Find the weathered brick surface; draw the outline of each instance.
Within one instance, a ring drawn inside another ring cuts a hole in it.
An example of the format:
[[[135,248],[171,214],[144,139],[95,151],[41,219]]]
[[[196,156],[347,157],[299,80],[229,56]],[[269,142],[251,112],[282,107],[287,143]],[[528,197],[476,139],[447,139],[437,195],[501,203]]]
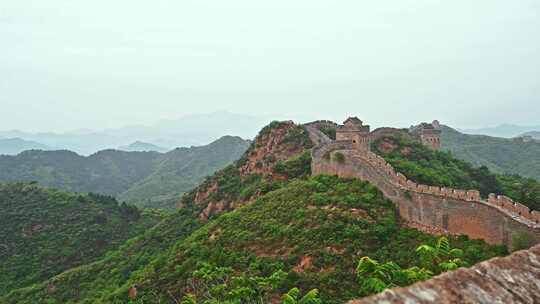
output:
[[[403,181],[403,176],[390,170],[387,163],[379,156],[371,152],[355,150],[348,148],[345,141],[339,143],[335,142],[324,147],[319,147],[319,152],[313,154],[312,171],[314,175],[321,174],[328,174],[346,177],[353,177],[368,181],[377,186],[387,197],[397,204],[402,218],[409,222],[415,222],[420,225],[443,230],[450,234],[465,234],[472,238],[485,239],[488,243],[510,245],[513,236],[520,234],[529,234],[536,243],[540,243],[540,226],[536,222],[538,213],[531,213],[526,206],[516,204],[506,197],[500,196],[496,197],[492,195],[488,201],[481,200],[478,191],[472,189],[468,191],[419,185],[409,180]],[[332,155],[338,152],[345,155],[345,163],[338,163]],[[320,150],[331,157],[326,158],[320,157]]]
[[[487,200],[481,199],[479,191],[472,189],[467,190],[444,188],[418,184],[408,179],[402,174],[398,172],[380,156],[366,149],[366,142],[360,147],[358,143],[359,138],[368,134],[361,122],[354,118],[346,121],[348,125],[338,128],[337,141],[326,140],[319,141],[319,145],[312,150],[312,171],[314,175],[321,174],[330,174],[346,177],[353,177],[368,181],[375,185],[390,199],[397,204],[402,218],[408,223],[415,223],[414,227],[430,227],[429,230],[444,231],[450,234],[465,234],[472,238],[478,238],[485,239],[488,243],[510,245],[513,237],[517,235],[528,234],[535,243],[540,243],[540,212],[531,212],[527,207],[519,203],[514,202],[508,197],[491,194]],[[412,134],[436,134],[438,130],[432,128],[439,124],[435,122],[431,124],[423,124],[413,128]],[[400,134],[406,134],[404,130],[385,128],[381,128],[370,134],[371,138],[396,132]],[[345,162],[336,162],[335,153],[342,153],[345,157]]]
[[[465,268],[443,274],[427,281],[418,283],[406,288],[396,288],[368,298],[351,301],[347,304],[398,304],[403,303],[418,304],[431,303],[448,304],[452,303],[467,304],[477,303],[486,304],[503,304],[518,303],[531,304],[540,303],[540,244],[528,250],[516,252],[507,257],[493,259],[479,264],[471,268]]]

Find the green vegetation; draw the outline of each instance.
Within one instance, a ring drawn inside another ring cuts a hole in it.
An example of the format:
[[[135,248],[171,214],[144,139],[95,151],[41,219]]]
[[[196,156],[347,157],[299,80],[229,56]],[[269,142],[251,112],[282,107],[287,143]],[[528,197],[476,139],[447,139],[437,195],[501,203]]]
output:
[[[312,289],[312,290],[308,292],[302,297],[299,289],[297,288],[292,288],[288,293],[283,296],[283,304],[321,304],[322,302],[320,298],[319,297],[319,291],[316,289]]]
[[[39,282],[70,268],[92,262],[101,257],[106,251],[117,248],[125,241],[157,223],[162,215],[156,213],[142,212],[135,207],[119,203],[113,198],[94,194],[82,195],[67,193],[51,189],[45,189],[29,183],[0,185],[0,238],[0,296],[10,290]]]
[[[442,126],[441,143],[444,150],[451,151],[455,157],[469,162],[476,166],[486,166],[496,173],[503,174],[518,174],[525,177],[535,178],[536,180],[540,180],[540,141],[525,141],[518,139],[510,139],[493,137],[481,135],[473,135],[463,134],[453,129],[446,126]]]
[[[47,280],[47,281],[16,290],[0,298],[0,303],[93,303],[110,303],[112,302],[97,300],[107,295],[111,295],[118,291],[128,293],[120,288],[129,278],[143,268],[152,264],[162,262],[168,252],[178,240],[182,240],[200,226],[199,222],[194,219],[193,213],[185,209],[168,216],[155,226],[136,237],[129,240],[116,250],[110,251],[101,259],[96,262],[73,268]],[[117,303],[125,303],[127,298]]]
[[[334,153],[334,158],[338,163],[343,164],[345,162],[345,158],[344,154],[340,153],[341,152],[338,152]]]
[[[175,208],[182,194],[194,188],[203,181],[206,176],[210,175],[237,160],[245,152],[250,143],[238,137],[226,136],[206,146],[186,148],[179,148],[165,154],[163,159],[159,161],[154,172],[153,172],[145,178],[131,185],[129,189],[118,196],[119,200],[131,202],[139,206],[150,207],[164,206],[166,209]]]
[[[319,127],[319,130],[326,135],[331,139],[335,140],[336,138],[336,127],[325,126],[325,125]]]
[[[447,242],[426,233],[402,226],[395,206],[374,186],[366,182],[323,175],[311,177],[309,148],[311,144],[304,129],[277,122],[261,130],[261,135],[271,134],[273,128],[287,126],[287,135],[278,130],[283,139],[275,151],[286,154],[264,153],[264,173],[244,169],[261,159],[259,148],[266,148],[265,142],[254,143],[240,160],[209,177],[197,188],[183,196],[180,210],[164,217],[161,222],[90,263],[70,269],[48,279],[14,290],[0,297],[0,303],[172,303],[195,304],[282,302],[288,304],[340,303],[378,291],[366,285],[362,281],[380,272],[370,271],[367,263],[390,270],[391,281],[382,280],[387,286],[408,284],[456,266],[471,265],[492,257],[507,254],[505,247],[491,246],[480,240],[470,240],[464,236],[450,238]],[[206,217],[202,211],[217,205],[224,207],[222,212]],[[136,297],[129,301],[130,291],[136,290]],[[285,154],[290,159],[278,161]],[[363,260],[366,267],[359,267]],[[405,274],[406,280],[398,279]]]
[[[299,147],[303,147],[307,149],[312,147],[313,145],[308,132],[304,126],[299,126],[301,127],[296,126],[295,128],[291,129],[283,139],[281,143],[282,144],[294,144],[294,145]]]
[[[182,194],[197,186],[204,178],[238,159],[247,148],[250,143],[237,137],[226,136],[206,146],[176,149],[165,154],[154,152],[127,152],[111,150],[102,151],[88,157],[84,157],[68,151],[27,151],[16,156],[0,156],[0,181],[6,182],[23,181],[37,181],[40,185],[76,192],[92,192],[115,196],[120,200],[139,206],[158,208],[171,209],[175,207]]]
[[[315,288],[320,290],[325,303],[338,303],[359,295],[359,288],[352,273],[355,267],[356,255],[360,252],[383,260],[392,259],[405,266],[414,263],[409,253],[421,243],[435,242],[435,238],[412,229],[400,228],[393,204],[383,198],[381,193],[369,184],[354,180],[347,180],[326,176],[320,176],[303,180],[294,180],[282,188],[264,195],[252,204],[220,216],[194,233],[174,250],[159,268],[148,268],[131,282],[143,294],[154,292],[165,294],[167,290],[176,290],[178,294],[195,279],[193,273],[199,265],[206,263],[218,267],[232,268],[232,273],[237,277],[268,278],[280,270],[289,274],[282,284],[266,296],[279,296],[296,286],[305,291]],[[477,242],[462,240],[462,244],[466,244],[469,259],[472,263],[501,253],[500,249]],[[192,293],[197,298],[201,298],[211,290],[197,287]],[[481,252],[486,255],[476,256]]]
[[[468,190],[473,189],[479,190],[482,196],[486,198],[489,193],[502,194],[522,203],[534,210],[540,210],[540,183],[533,179],[529,179],[514,175],[500,175],[492,173],[486,166],[476,167],[465,161],[454,158],[450,152],[433,151],[414,141],[398,136],[387,136],[379,139],[373,143],[372,149],[386,159],[397,171],[402,173],[410,179],[422,184]]]
[[[512,236],[512,245],[511,247],[512,251],[515,251],[527,249],[534,245],[534,240],[531,236],[530,234],[524,233],[516,233],[516,234]]]
[[[357,277],[360,284],[362,292],[367,295],[380,292],[386,289],[401,286],[406,286],[416,282],[426,280],[440,273],[456,269],[466,265],[461,259],[463,252],[461,249],[451,248],[449,240],[445,236],[438,239],[436,246],[431,246],[425,243],[416,249],[420,264],[403,270],[399,265],[393,262],[386,262],[382,264],[368,257],[363,257],[358,264],[356,271]]]
[[[436,237],[415,230],[401,227],[393,204],[383,198],[381,193],[368,183],[328,176],[320,176],[294,180],[258,198],[254,203],[217,217],[203,226],[188,215],[196,209],[184,209],[142,235],[130,241],[98,262],[71,270],[43,283],[15,291],[0,300],[4,303],[17,303],[22,299],[31,302],[41,299],[54,303],[119,303],[126,301],[128,290],[135,285],[138,290],[138,298],[150,302],[171,303],[175,301],[194,299],[200,301],[215,299],[227,299],[232,294],[244,296],[257,301],[279,297],[296,287],[305,292],[317,288],[324,303],[338,303],[365,294],[353,274],[360,255],[367,255],[379,260],[391,260],[401,267],[414,267],[417,259],[411,259],[411,251],[425,243],[436,244]],[[505,253],[503,248],[487,245],[481,241],[471,241],[463,237],[451,240],[455,246],[463,249],[463,260],[470,264]],[[226,278],[216,279],[215,272],[226,274]],[[56,286],[52,293],[47,286]]]
[[[306,177],[311,175],[311,154],[308,150],[300,155],[289,160],[279,162],[274,166],[273,171],[278,174],[282,175],[290,179],[302,177]]]

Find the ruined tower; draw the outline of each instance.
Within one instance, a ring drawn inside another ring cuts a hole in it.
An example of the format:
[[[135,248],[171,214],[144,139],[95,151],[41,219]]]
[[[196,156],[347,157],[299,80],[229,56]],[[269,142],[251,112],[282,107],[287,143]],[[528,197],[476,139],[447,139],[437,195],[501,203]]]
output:
[[[439,150],[441,146],[440,140],[440,136],[441,132],[439,121],[435,120],[431,123],[422,123],[416,126],[412,126],[409,130],[411,134],[419,139],[422,143],[422,144],[431,149],[435,150]]]
[[[369,150],[371,141],[370,126],[364,125],[362,121],[356,117],[350,117],[344,121],[343,125],[339,126],[336,131],[336,140],[341,141],[352,141],[354,149],[361,150]]]

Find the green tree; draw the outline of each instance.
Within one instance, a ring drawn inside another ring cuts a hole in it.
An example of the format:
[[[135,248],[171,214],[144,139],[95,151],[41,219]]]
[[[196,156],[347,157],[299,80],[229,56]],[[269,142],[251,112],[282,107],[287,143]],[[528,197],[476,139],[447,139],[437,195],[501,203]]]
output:
[[[416,252],[419,256],[421,261],[420,265],[411,267],[407,269],[403,269],[397,264],[393,262],[380,263],[377,261],[368,257],[363,257],[359,262],[356,271],[358,281],[360,284],[361,292],[366,295],[380,292],[388,288],[392,288],[398,286],[406,286],[416,282],[425,280],[430,278],[435,274],[456,269],[466,264],[461,258],[464,252],[460,249],[451,247],[448,238],[444,237],[440,237],[435,246],[424,244],[417,247]]]
[[[433,273],[425,268],[413,267],[406,269],[402,269],[400,266],[393,262],[379,263],[379,262],[368,257],[363,257],[358,264],[356,271],[358,280],[361,286],[361,290],[365,295],[380,292],[388,288],[392,288],[398,286],[405,286],[415,282],[428,279],[432,277]]]
[[[300,290],[297,288],[292,288],[287,294],[283,295],[283,300],[282,304],[321,304],[322,302],[320,298],[319,297],[319,292],[317,289],[313,289],[307,293],[302,297],[301,298]]]
[[[463,257],[463,250],[456,248],[451,248],[448,238],[444,237],[440,237],[434,247],[426,244],[419,246],[416,251],[418,255],[419,255],[424,266],[435,273],[440,273],[445,271],[454,270],[466,264],[461,258]]]

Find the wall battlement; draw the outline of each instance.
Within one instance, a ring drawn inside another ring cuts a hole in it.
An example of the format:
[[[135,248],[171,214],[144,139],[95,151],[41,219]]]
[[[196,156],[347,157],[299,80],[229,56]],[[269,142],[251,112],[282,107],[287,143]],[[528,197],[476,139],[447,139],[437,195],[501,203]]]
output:
[[[490,243],[510,245],[513,238],[517,235],[528,234],[534,243],[540,243],[540,212],[532,211],[527,207],[504,196],[490,194],[487,200],[482,198],[479,191],[447,188],[418,184],[398,172],[380,156],[372,152],[356,148],[350,140],[328,141],[312,149],[312,175],[325,174],[337,175],[343,177],[353,177],[368,181],[378,187],[386,197],[393,201],[398,206],[401,217],[415,227],[427,227],[442,233],[457,234],[465,234],[472,238],[481,238]],[[333,156],[336,152],[345,155],[345,161],[339,163]],[[384,130],[385,133],[394,130]]]
[[[352,161],[355,162],[355,159],[362,158],[371,164],[387,177],[390,182],[404,190],[417,192],[439,196],[443,198],[457,199],[472,202],[479,202],[501,208],[515,216],[522,218],[523,222],[529,222],[528,224],[532,226],[536,226],[540,227],[540,212],[532,211],[526,206],[507,197],[502,195],[490,194],[487,200],[482,199],[479,190],[464,190],[418,184],[413,181],[409,180],[401,173],[396,173],[393,167],[389,164],[380,156],[370,151],[364,153],[356,153]]]

